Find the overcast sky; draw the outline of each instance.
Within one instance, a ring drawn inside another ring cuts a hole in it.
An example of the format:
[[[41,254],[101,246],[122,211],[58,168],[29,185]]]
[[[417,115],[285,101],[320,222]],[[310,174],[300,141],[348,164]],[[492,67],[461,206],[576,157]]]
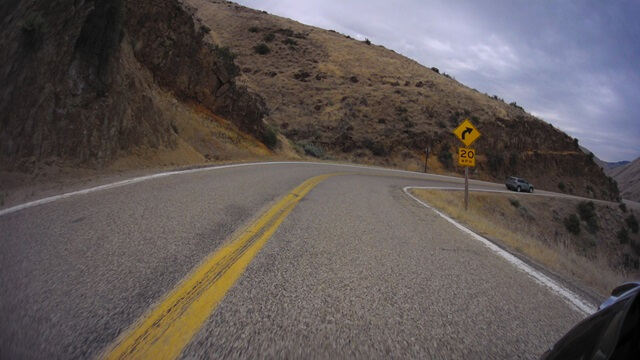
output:
[[[495,94],[509,102],[515,101],[529,112],[565,131],[605,161],[633,160],[640,155],[640,1],[501,0],[497,1],[463,0],[447,1],[427,0],[386,1],[382,0],[355,1],[337,0],[237,0],[243,5],[326,29],[332,29],[359,39],[365,38],[411,58],[428,67],[436,67],[468,86],[491,95]]]

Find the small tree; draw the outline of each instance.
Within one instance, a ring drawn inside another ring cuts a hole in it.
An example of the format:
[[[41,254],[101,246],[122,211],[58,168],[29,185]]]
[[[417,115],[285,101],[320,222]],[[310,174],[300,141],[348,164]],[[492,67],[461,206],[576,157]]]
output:
[[[565,192],[565,188],[566,188],[564,183],[563,182],[559,182],[557,186],[558,186],[559,189],[563,192]]]
[[[254,47],[254,51],[258,54],[263,55],[270,53],[270,48],[264,43],[260,43],[262,44],[259,44]]]
[[[582,220],[586,222],[587,226],[587,230],[591,233],[594,234],[599,230],[599,226],[597,220],[597,216],[595,212],[595,204],[591,201],[578,203],[577,211],[579,215]]]
[[[439,153],[437,157],[439,161],[444,167],[448,169],[452,168],[453,164],[453,159],[449,144],[448,143],[444,143],[441,148]]]
[[[580,221],[576,215],[572,214],[570,215],[564,219],[564,224],[566,229],[571,233],[577,236],[580,232]]]
[[[637,234],[639,231],[639,224],[637,219],[634,214],[630,214],[625,220],[626,223],[632,233]]]
[[[265,132],[262,137],[263,143],[270,149],[274,149],[278,142],[278,130],[275,126],[271,125],[267,125],[265,131]]]
[[[295,40],[290,38],[287,38],[282,41],[283,44],[291,46],[297,46],[298,44]]]
[[[629,241],[629,234],[627,229],[625,228],[621,228],[616,234],[618,239],[621,244],[627,244]]]
[[[269,33],[265,35],[264,34],[263,40],[266,42],[273,42],[271,41],[275,40],[275,34],[273,33]]]

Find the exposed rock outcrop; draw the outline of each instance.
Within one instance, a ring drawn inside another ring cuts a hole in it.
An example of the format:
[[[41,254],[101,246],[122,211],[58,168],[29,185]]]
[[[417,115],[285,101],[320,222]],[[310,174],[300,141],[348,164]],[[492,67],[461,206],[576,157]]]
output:
[[[259,137],[264,133],[263,118],[266,114],[266,108],[261,98],[234,84],[233,59],[205,39],[206,29],[195,22],[188,9],[178,0],[150,0],[56,1],[29,0],[25,1],[4,1],[0,6],[0,84],[0,162],[4,168],[22,168],[27,164],[53,158],[58,162],[99,166],[137,147],[173,147],[176,142],[176,135],[171,126],[171,119],[163,112],[156,95],[158,90],[169,91],[182,100],[194,100],[234,123],[242,130]]]

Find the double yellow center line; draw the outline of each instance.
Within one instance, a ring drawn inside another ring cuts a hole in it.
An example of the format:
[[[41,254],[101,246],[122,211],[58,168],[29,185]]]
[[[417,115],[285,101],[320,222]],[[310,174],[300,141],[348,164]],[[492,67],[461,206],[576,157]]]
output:
[[[302,198],[317,185],[324,180],[337,174],[325,174],[307,180],[288,194],[232,240],[210,256],[155,307],[139,320],[114,343],[102,356],[107,359],[173,359],[179,356],[183,349],[204,323],[229,290],[241,275],[254,257]]]

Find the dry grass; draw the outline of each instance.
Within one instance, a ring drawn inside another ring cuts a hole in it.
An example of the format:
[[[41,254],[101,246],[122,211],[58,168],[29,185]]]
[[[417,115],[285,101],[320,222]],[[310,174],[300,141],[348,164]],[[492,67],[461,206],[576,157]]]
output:
[[[446,173],[457,169],[443,170],[435,157],[444,144],[451,145],[455,163],[457,142],[451,131],[465,118],[471,118],[483,135],[475,144],[479,156],[473,177],[482,180],[503,180],[505,176],[517,174],[534,182],[539,189],[556,190],[560,181],[571,185],[572,193],[601,198],[608,198],[608,180],[595,164],[585,170],[583,164],[585,156],[569,136],[514,106],[465,86],[459,82],[379,45],[366,43],[329,30],[320,29],[223,1],[211,0],[185,0],[195,11],[197,17],[211,29],[209,41],[229,48],[237,56],[236,63],[242,71],[237,81],[262,97],[270,111],[268,122],[281,128],[281,133],[294,142],[305,142],[320,146],[333,158],[364,164],[373,164],[414,170],[419,167],[423,149],[428,145],[432,148],[434,164],[429,163],[433,173]],[[270,54],[258,55],[253,48],[268,34],[273,34],[274,41],[268,43]],[[489,165],[489,153],[505,154],[505,158]],[[295,39],[297,45],[289,46],[284,42]],[[588,195],[587,183],[596,191]],[[373,151],[382,147],[386,151]]]
[[[578,237],[568,233],[562,223],[562,218],[575,210],[577,202],[540,197],[474,193],[470,194],[469,210],[465,212],[463,206],[463,191],[441,191],[415,189],[414,193],[438,209],[482,235],[514,252],[522,255],[565,277],[576,280],[604,295],[622,282],[640,275],[637,269],[630,270],[620,265],[620,257],[631,252],[628,246],[619,244],[614,234],[619,222],[608,219],[611,224],[605,224],[601,221],[602,228],[597,236],[598,242],[593,245],[593,237],[585,231]],[[625,215],[612,206],[598,204],[598,212],[601,219],[614,215],[620,219]],[[517,207],[511,204],[517,200]]]

